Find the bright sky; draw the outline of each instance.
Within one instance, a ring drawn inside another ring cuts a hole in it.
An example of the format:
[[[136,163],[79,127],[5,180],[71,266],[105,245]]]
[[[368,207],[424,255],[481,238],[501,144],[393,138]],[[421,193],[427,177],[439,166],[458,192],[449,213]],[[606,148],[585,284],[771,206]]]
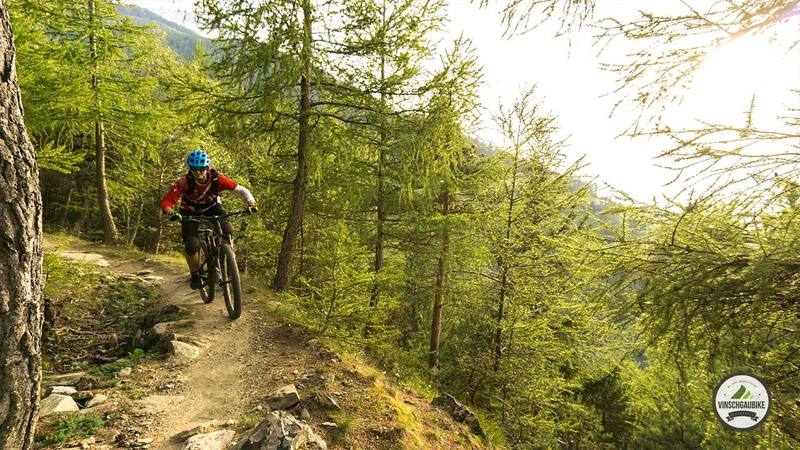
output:
[[[676,192],[679,186],[665,187],[665,183],[673,178],[673,173],[656,165],[667,163],[654,157],[666,146],[662,140],[633,140],[616,136],[626,129],[634,117],[622,111],[609,118],[611,107],[616,99],[607,95],[615,88],[614,75],[600,71],[596,48],[588,28],[573,34],[569,40],[552,38],[554,29],[545,27],[521,36],[505,40],[497,9],[481,9],[470,0],[451,0],[449,8],[450,23],[447,36],[442,41],[443,46],[461,33],[471,41],[484,70],[484,84],[479,92],[485,110],[478,136],[488,141],[498,141],[498,133],[493,130],[491,117],[500,102],[510,104],[525,87],[536,84],[538,92],[547,109],[557,116],[562,129],[569,137],[566,152],[572,159],[585,155],[587,166],[582,173],[588,177],[597,176],[601,193],[607,193],[601,183],[607,183],[643,201]],[[788,55],[781,53],[763,37],[753,38],[747,37],[715,52],[698,73],[683,104],[673,110],[671,116],[689,126],[699,119],[743,123],[743,113],[755,93],[762,116],[757,118],[769,125],[776,123],[775,117],[784,112],[786,101],[798,99],[787,94],[789,89],[800,89],[800,48],[796,48]],[[198,30],[192,15],[192,0],[127,0],[194,30]],[[632,14],[635,2],[600,2],[597,7],[615,8],[598,14]],[[790,22],[778,34],[793,39],[799,38],[798,19]],[[682,8],[682,2],[675,0],[676,8]]]

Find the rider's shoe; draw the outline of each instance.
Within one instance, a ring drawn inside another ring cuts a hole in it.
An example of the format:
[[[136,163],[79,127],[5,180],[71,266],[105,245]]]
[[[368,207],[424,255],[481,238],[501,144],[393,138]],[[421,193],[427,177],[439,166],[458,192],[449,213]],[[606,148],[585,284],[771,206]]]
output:
[[[191,289],[198,289],[202,288],[202,281],[201,277],[199,273],[192,273],[191,276],[191,280],[190,285]]]

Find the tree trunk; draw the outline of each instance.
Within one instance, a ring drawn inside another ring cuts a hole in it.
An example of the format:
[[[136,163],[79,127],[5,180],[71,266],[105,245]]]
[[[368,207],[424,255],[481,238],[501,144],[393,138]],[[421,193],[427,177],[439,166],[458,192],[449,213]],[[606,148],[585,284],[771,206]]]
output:
[[[60,221],[60,228],[64,229],[66,226],[67,219],[71,202],[73,190],[73,186],[70,186],[67,196],[62,217]]]
[[[142,217],[144,205],[144,198],[140,198],[140,200],[136,219],[135,224],[132,230],[131,235],[129,242],[129,246],[133,246],[139,230],[141,226]]]
[[[95,0],[88,0],[91,32],[90,31],[90,49],[93,68],[91,83],[94,97],[95,119],[95,136],[96,176],[98,204],[104,227],[104,242],[109,243],[117,242],[119,238],[111,211],[106,182],[105,165],[105,155],[106,151],[104,126],[101,109],[101,102],[99,92],[99,81],[97,76],[98,58],[94,28],[95,16]]]
[[[384,170],[386,162],[386,154],[385,147],[387,135],[385,128],[382,127],[380,132],[379,153],[377,164],[377,206],[376,235],[374,261],[374,274],[375,278],[370,299],[370,307],[376,307],[378,303],[380,294],[380,275],[383,269],[384,257],[384,239],[385,233],[384,229],[386,216],[385,207],[386,202],[385,197],[385,189]],[[385,55],[381,53],[380,64],[380,79],[381,83],[385,83]],[[386,27],[386,8],[384,3],[382,9],[382,27]],[[385,108],[386,102],[386,93],[381,91],[381,106]]]
[[[84,192],[83,195],[83,199],[81,207],[81,214],[78,220],[73,227],[73,231],[76,235],[80,235],[88,219],[89,212],[91,207],[91,199],[89,195]],[[86,188],[88,186],[84,183],[78,181],[78,192],[81,192],[82,188]]]
[[[381,139],[377,171],[377,210],[376,233],[374,267],[374,273],[375,279],[370,300],[370,307],[376,307],[378,303],[380,292],[380,276],[383,269],[384,261],[384,245],[386,213],[385,208],[386,201],[385,196],[385,183],[383,171],[386,163],[385,148],[385,132],[381,130]]]
[[[9,16],[4,0],[0,0],[0,172],[4,173],[0,180],[0,246],[0,449],[31,449],[39,410],[39,391],[41,374],[42,280],[42,250],[41,246],[42,210],[38,168],[35,159],[35,153],[25,129],[18,82],[16,77],[15,54]]]
[[[442,212],[445,222],[442,237],[440,256],[439,256],[433,308],[429,357],[429,368],[434,369],[438,368],[439,362],[439,355],[441,328],[441,321],[443,302],[443,293],[446,285],[447,277],[447,262],[449,250],[449,231],[447,223],[447,216],[449,212],[450,197],[449,192],[446,191],[441,194]]]
[[[515,201],[517,177],[519,168],[520,150],[520,144],[515,145],[515,152],[512,170],[512,177],[509,201],[506,218],[506,226],[503,244],[500,249],[500,254],[498,257],[498,265],[502,273],[501,276],[494,342],[494,351],[493,372],[499,372],[502,356],[502,327],[505,314],[505,307],[508,293],[509,285],[508,275],[509,271],[509,262],[507,258],[512,250],[511,240],[512,236],[513,216]]]
[[[159,207],[156,213],[157,214],[156,218],[158,225],[156,240],[154,251],[154,253],[158,254],[161,248],[161,244],[163,237],[164,224],[162,218],[162,213]],[[159,198],[163,184],[164,184],[165,170],[163,163],[159,166],[159,178],[157,190],[156,194],[156,198]]]
[[[293,183],[292,199],[286,227],[284,232],[275,275],[272,286],[275,291],[283,291],[289,288],[291,281],[291,270],[294,246],[302,223],[305,192],[307,181],[307,172],[310,128],[309,123],[309,118],[311,111],[310,75],[311,19],[311,6],[309,0],[303,0],[304,32],[302,55],[303,72],[301,76],[301,84],[299,118],[299,129],[296,176]]]
[[[497,321],[494,340],[494,351],[493,372],[499,372],[502,356],[502,323],[504,319],[505,312],[504,311],[506,299],[508,282],[507,271],[503,266],[502,270],[501,283],[497,315]]]

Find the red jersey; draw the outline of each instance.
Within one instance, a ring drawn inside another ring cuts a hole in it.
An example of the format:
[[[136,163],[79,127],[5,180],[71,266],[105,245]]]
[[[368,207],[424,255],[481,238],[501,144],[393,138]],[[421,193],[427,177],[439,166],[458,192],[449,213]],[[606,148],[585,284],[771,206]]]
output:
[[[218,203],[218,196],[212,192],[212,176],[209,170],[204,183],[195,180],[194,192],[188,192],[189,184],[187,179],[187,175],[180,177],[173,185],[161,201],[160,205],[162,209],[167,208],[173,208],[179,199],[181,203],[180,209],[201,213]],[[221,174],[217,173],[220,192],[226,190],[233,190],[239,185]]]

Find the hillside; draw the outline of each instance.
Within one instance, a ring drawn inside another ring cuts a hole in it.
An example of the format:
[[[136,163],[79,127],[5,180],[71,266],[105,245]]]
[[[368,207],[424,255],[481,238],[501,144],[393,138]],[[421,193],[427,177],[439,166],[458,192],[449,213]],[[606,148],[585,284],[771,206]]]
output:
[[[46,343],[42,422],[37,440],[44,449],[83,444],[102,449],[111,447],[181,449],[204,439],[225,438],[219,449],[248,436],[263,420],[278,416],[316,434],[331,448],[484,448],[487,443],[431,404],[430,398],[404,386],[340,348],[313,335],[291,322],[284,306],[267,293],[253,288],[254,280],[247,283],[247,304],[240,320],[229,321],[220,302],[205,304],[188,287],[180,258],[160,257],[114,247],[100,247],[62,235],[46,239],[48,315],[45,338]],[[50,413],[55,397],[76,406],[72,412]],[[283,394],[275,395],[279,390],[299,392],[293,400]],[[56,392],[63,392],[74,400],[61,399]]]
[[[200,35],[193,31],[176,23],[172,22],[151,11],[144,8],[132,5],[118,5],[117,10],[120,15],[128,17],[137,25],[154,25],[160,30],[164,32],[166,41],[169,47],[184,59],[189,59],[194,53],[198,44],[207,50],[213,49],[213,45],[211,39]]]

